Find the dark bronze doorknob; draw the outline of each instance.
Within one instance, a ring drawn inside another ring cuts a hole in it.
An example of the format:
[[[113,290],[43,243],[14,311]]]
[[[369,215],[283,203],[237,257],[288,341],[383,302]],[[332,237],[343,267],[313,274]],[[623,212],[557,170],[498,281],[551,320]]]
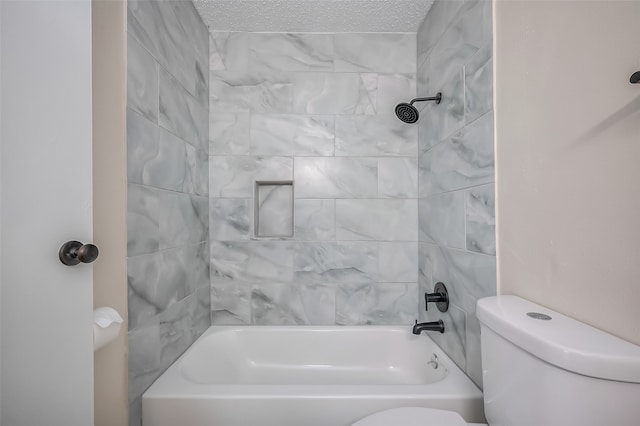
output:
[[[68,266],[73,266],[82,263],[90,263],[96,260],[99,254],[98,248],[92,244],[83,244],[78,241],[68,241],[62,245],[59,251],[59,258],[62,263]]]

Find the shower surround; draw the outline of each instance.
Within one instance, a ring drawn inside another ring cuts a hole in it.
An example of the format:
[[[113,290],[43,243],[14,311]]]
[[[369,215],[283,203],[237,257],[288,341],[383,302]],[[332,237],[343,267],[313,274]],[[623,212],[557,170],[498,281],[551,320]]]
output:
[[[436,1],[417,35],[412,33],[209,33],[190,2],[131,1],[128,5],[128,80],[127,123],[128,153],[129,393],[131,425],[139,425],[140,394],[211,324],[347,324],[410,324],[415,320],[445,319],[448,333],[432,336],[460,367],[480,383],[479,329],[475,317],[475,299],[495,293],[495,248],[493,204],[493,136],[490,2]],[[395,105],[419,96],[430,96],[442,90],[441,105],[421,105],[421,118],[415,126],[403,123],[394,116]],[[445,281],[454,300],[448,313],[425,312],[421,295],[438,281]],[[294,234],[290,237],[257,237],[253,221],[260,212],[260,235]]]
[[[210,325],[208,230],[208,31],[191,2],[145,1],[128,1],[127,42],[127,172],[128,186],[127,219],[128,318],[129,410],[130,425],[140,426],[141,394]]]
[[[416,34],[210,33],[210,175],[211,306],[213,324],[411,324],[418,314],[418,203],[418,129],[395,119],[394,106],[415,97]],[[256,209],[261,212],[260,227],[293,226],[292,238],[256,238],[254,219]],[[276,186],[255,204],[255,181],[280,182],[293,181],[293,187]]]
[[[418,64],[417,81],[418,95],[443,92],[441,105],[423,104],[419,124],[419,276],[420,294],[431,290],[438,281],[446,283],[451,302],[447,313],[441,313],[433,307],[426,311],[421,296],[420,321],[443,320],[446,326],[445,334],[432,333],[430,337],[481,387],[480,326],[475,313],[478,298],[496,295],[495,220],[494,176],[492,9],[491,1],[438,0],[433,5],[417,34]]]

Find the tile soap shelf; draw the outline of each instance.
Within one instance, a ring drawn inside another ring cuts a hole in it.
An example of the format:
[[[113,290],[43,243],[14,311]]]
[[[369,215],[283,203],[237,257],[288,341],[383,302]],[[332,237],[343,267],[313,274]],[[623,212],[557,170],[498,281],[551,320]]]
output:
[[[254,211],[255,238],[292,238],[294,235],[294,208],[293,204],[294,196],[294,184],[292,180],[285,181],[255,181],[255,188]]]

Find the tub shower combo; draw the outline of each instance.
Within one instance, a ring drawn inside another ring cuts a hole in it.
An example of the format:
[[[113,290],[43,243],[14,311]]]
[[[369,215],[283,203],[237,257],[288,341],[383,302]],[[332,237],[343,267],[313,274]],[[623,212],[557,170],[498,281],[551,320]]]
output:
[[[493,81],[482,65],[493,59],[491,33],[480,34],[491,20],[490,2],[459,2],[459,12],[437,2],[417,32],[344,32],[292,33],[207,30],[189,2],[129,2],[128,51],[131,72],[128,111],[129,211],[141,219],[130,233],[128,270],[130,286],[129,374],[130,421],[145,426],[347,426],[383,409],[418,407],[454,411],[473,424],[484,422],[476,299],[495,294],[495,253],[492,247],[493,116],[486,98]],[[461,34],[474,45],[459,48]],[[482,210],[474,217],[464,216],[478,207]],[[189,264],[196,249],[197,269]],[[483,90],[466,89],[477,81]],[[151,270],[159,281],[149,284]],[[147,239],[159,232],[159,242]],[[453,230],[448,216],[457,218]]]
[[[396,407],[417,406],[455,411],[471,422],[484,421],[482,392],[431,339],[420,334],[424,332],[445,333],[445,323],[440,319],[435,321],[415,323],[411,329],[393,326],[211,326],[143,395],[143,425],[148,426],[199,426],[207,424],[219,426],[255,425],[272,426],[310,426],[347,425],[378,411]],[[419,120],[419,112],[413,103],[429,101],[440,104],[444,96],[439,91],[436,96],[417,98],[395,106],[396,117],[411,125]],[[438,282],[433,293],[424,293],[425,309],[433,303],[440,312],[448,312],[449,296],[445,284]]]
[[[484,419],[482,393],[471,381],[431,339],[420,335],[424,331],[445,332],[443,320],[414,324],[411,334],[407,327],[387,326],[212,326],[143,394],[143,417],[145,426],[199,426],[207,424],[219,426],[259,425],[272,426],[302,425],[309,426],[348,425],[377,411],[396,407],[415,406],[455,411],[471,422],[480,422]],[[448,311],[449,297],[445,284],[438,282],[433,293],[425,293],[425,307],[432,303],[442,312]]]
[[[143,395],[143,425],[148,426],[199,426],[207,424],[219,426],[259,425],[268,426],[310,426],[347,425],[378,411],[396,407],[417,406],[455,411],[471,422],[484,422],[482,392],[431,339],[421,334],[425,332],[445,333],[445,323],[440,319],[435,321],[415,323],[412,329],[392,326],[211,326]],[[416,98],[396,106],[395,115],[406,124],[417,123],[420,113],[413,103],[433,101],[436,105],[442,103],[443,95],[439,91],[436,96]],[[424,293],[425,309],[432,303],[442,312],[448,312],[449,296],[445,284],[438,282],[433,293]]]

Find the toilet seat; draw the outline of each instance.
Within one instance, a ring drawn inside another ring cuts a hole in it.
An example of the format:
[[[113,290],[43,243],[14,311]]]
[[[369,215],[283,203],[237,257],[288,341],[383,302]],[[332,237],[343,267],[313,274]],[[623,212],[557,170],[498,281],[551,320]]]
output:
[[[366,417],[351,425],[354,426],[448,426],[469,426],[459,414],[451,411],[418,407],[404,407],[391,409],[379,412]]]

